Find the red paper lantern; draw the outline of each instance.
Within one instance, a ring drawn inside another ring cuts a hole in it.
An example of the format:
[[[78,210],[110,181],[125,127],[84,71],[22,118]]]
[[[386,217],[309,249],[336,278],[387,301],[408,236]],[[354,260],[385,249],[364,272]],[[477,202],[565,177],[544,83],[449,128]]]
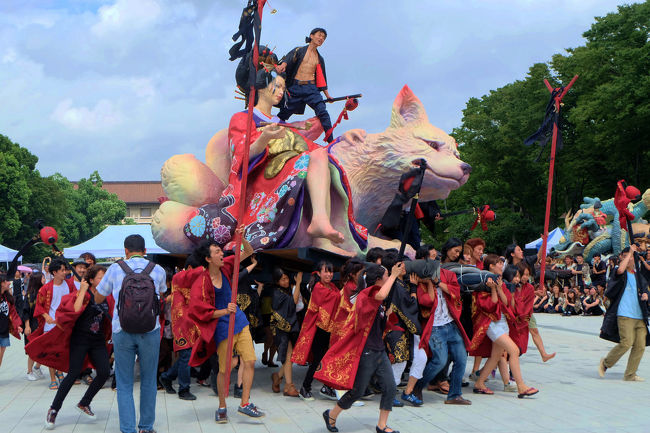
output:
[[[44,227],[40,230],[40,237],[43,243],[48,244],[46,245],[51,245],[57,242],[58,238],[58,235],[56,231],[53,227],[48,226]]]

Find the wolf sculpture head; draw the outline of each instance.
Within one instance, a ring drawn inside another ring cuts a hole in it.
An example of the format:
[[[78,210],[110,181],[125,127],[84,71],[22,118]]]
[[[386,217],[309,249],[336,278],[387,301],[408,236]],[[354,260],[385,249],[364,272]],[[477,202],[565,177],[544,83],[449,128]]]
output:
[[[465,184],[471,171],[471,166],[460,159],[457,143],[454,138],[430,123],[423,105],[408,86],[404,86],[393,103],[390,124],[384,132],[368,134],[361,130],[354,130],[344,134],[342,140],[333,146],[332,152],[345,168],[351,184],[355,214],[358,222],[366,226],[372,234],[397,190],[400,176],[412,167],[412,161],[423,157],[427,162],[428,166],[422,186],[419,200],[426,201],[446,198],[450,192]]]

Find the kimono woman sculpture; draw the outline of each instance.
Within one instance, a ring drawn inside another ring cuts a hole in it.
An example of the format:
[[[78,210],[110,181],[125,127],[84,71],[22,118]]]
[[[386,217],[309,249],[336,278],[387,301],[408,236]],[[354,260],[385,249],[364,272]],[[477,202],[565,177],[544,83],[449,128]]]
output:
[[[367,230],[354,220],[349,184],[343,168],[329,152],[329,148],[318,145],[299,133],[294,127],[279,125],[280,119],[270,113],[272,108],[282,102],[285,96],[285,79],[273,71],[278,59],[264,47],[260,47],[262,67],[257,73],[255,86],[257,90],[254,101],[247,101],[255,104],[253,119],[255,123],[252,133],[248,163],[248,177],[245,214],[239,224],[245,224],[245,236],[255,250],[287,247],[295,236],[310,236],[313,245],[346,255],[355,255],[335,246],[351,235],[358,250],[365,250],[367,243]],[[185,235],[194,242],[210,238],[229,248],[235,230],[242,177],[243,155],[246,144],[247,114],[244,110],[231,118],[228,134],[231,162],[228,183],[217,204],[209,204],[199,208],[184,228]],[[241,89],[248,89],[248,59],[244,58],[237,71],[237,81]]]

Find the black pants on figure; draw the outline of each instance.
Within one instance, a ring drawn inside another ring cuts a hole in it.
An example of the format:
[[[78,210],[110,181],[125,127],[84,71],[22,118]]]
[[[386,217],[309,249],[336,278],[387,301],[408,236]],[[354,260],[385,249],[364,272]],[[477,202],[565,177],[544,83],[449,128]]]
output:
[[[82,370],[85,357],[88,355],[96,370],[97,374],[79,403],[83,406],[89,406],[93,398],[102,387],[108,378],[110,373],[109,358],[105,341],[103,339],[90,339],[82,337],[77,337],[73,334],[70,341],[70,347],[69,368],[68,373],[60,384],[53,402],[50,408],[59,411],[68,393]]]
[[[350,408],[354,402],[363,396],[372,376],[375,375],[381,392],[380,409],[391,411],[396,392],[396,387],[391,364],[385,351],[364,350],[361,356],[353,387],[353,389],[345,393],[337,403],[340,408],[346,410]]]
[[[311,391],[311,388],[315,372],[323,358],[329,348],[330,337],[330,333],[325,331],[320,328],[317,328],[311,347],[312,358],[302,385],[305,390]]]

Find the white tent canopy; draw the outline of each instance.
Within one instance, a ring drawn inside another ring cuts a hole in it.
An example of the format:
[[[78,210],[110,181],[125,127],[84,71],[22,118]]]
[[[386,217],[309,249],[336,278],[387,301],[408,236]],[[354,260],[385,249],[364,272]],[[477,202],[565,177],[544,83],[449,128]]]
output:
[[[13,260],[17,251],[6,247],[1,245],[0,246],[0,262],[9,262]]]
[[[90,252],[99,258],[114,257],[124,257],[124,239],[128,236],[134,234],[140,235],[144,238],[147,254],[169,254],[169,252],[163,249],[156,244],[153,238],[150,224],[138,224],[136,225],[109,225],[100,233],[89,240],[78,245],[69,247],[64,249],[64,254],[66,258],[73,258],[77,257],[85,252]]]
[[[557,227],[548,233],[548,236],[546,252],[548,253],[551,248],[559,244],[560,240],[564,234],[563,230]],[[540,238],[536,240],[529,243],[524,246],[530,249],[534,248],[538,250],[542,247],[543,241],[544,239]]]

